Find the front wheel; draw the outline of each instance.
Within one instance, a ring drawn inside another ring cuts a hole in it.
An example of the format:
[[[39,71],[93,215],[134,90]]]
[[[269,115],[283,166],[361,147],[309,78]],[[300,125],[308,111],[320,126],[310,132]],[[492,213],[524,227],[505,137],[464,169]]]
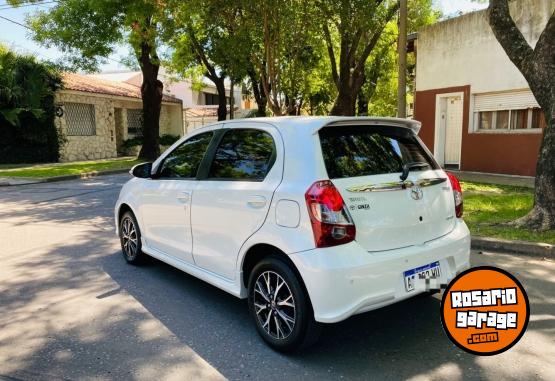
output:
[[[140,264],[144,262],[146,255],[142,252],[141,233],[136,219],[132,212],[128,211],[123,214],[120,221],[119,230],[120,241],[123,255],[126,261],[131,264]]]
[[[307,347],[317,340],[320,332],[320,326],[314,319],[312,310],[307,293],[294,272],[285,262],[275,257],[267,257],[257,264],[250,275],[249,284],[249,310],[260,336],[273,348],[282,352],[288,352]]]

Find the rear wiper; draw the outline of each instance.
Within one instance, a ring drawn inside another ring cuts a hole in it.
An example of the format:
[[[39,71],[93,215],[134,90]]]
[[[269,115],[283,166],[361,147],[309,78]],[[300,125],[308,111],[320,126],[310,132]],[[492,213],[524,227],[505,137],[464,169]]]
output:
[[[423,162],[410,162],[412,163],[407,163],[403,165],[402,169],[402,173],[400,177],[402,181],[406,180],[408,176],[411,169],[428,167],[431,166],[427,163]]]

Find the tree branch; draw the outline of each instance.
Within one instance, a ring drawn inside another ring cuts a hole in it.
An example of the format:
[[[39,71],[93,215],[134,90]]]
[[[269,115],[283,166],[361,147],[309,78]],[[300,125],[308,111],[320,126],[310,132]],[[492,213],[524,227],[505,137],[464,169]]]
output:
[[[351,46],[348,50],[347,55],[347,61],[349,64],[350,67],[355,58],[356,51],[357,51],[360,40],[364,33],[363,33],[362,29],[359,29],[355,32]]]
[[[540,36],[535,46],[533,56],[535,60],[547,60],[546,64],[551,67],[551,73],[555,74],[555,54],[553,54],[553,46],[555,39],[555,11],[551,16],[544,30]]]
[[[328,53],[330,60],[332,72],[332,77],[334,82],[336,86],[339,86],[339,78],[337,70],[337,65],[333,48],[333,46],[329,29],[326,21],[325,20],[323,27]]]
[[[189,35],[193,44],[193,47],[196,53],[197,57],[200,63],[204,65],[208,73],[207,77],[213,81],[218,80],[218,76],[213,65],[211,64],[206,56],[202,47],[197,39],[193,29],[191,26],[188,26]]]
[[[490,0],[490,4],[488,10],[488,21],[493,32],[497,40],[505,51],[509,58],[522,73],[526,77],[532,74],[530,67],[527,63],[532,60],[533,51],[516,25],[510,14],[508,0]]]
[[[374,34],[367,45],[362,53],[360,58],[355,68],[355,71],[359,71],[363,70],[365,64],[368,57],[372,51],[379,40],[384,30],[386,25],[394,16],[399,8],[400,4],[397,0],[388,10],[385,17],[384,21]]]

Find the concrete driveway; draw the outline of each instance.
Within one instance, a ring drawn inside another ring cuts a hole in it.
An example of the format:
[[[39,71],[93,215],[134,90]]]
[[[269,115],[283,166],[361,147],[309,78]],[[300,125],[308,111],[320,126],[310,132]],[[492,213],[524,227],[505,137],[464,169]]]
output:
[[[318,344],[301,354],[286,356],[274,352],[264,345],[258,337],[248,316],[246,303],[156,260],[144,267],[127,266],[119,252],[119,243],[113,232],[112,209],[121,186],[128,175],[116,175],[87,180],[0,188],[0,379],[13,380],[92,379],[96,380],[125,379],[149,380],[184,379],[411,379],[555,380],[555,262],[501,254],[472,254],[473,265],[488,264],[504,268],[516,275],[527,289],[531,303],[532,316],[527,332],[519,343],[508,352],[492,357],[478,357],[464,353],[448,340],[441,328],[438,298],[416,298],[387,308],[357,316],[338,324],[326,326]]]

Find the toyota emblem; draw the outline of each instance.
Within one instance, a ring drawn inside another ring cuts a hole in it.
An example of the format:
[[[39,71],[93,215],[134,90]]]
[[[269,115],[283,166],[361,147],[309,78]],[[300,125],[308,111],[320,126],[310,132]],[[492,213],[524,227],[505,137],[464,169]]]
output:
[[[415,186],[411,188],[411,197],[415,200],[419,200],[423,198],[423,193],[422,188],[418,186]]]

